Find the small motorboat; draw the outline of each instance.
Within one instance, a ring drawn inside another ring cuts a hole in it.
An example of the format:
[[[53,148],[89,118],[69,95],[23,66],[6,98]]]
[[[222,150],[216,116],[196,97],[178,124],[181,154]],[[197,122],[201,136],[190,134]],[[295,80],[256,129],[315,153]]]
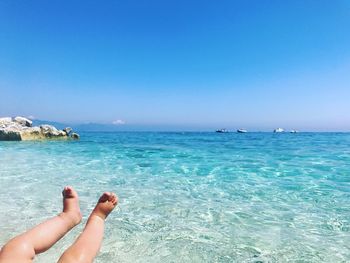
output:
[[[278,128],[274,130],[274,133],[280,133],[284,132],[284,129],[280,128]]]
[[[298,131],[296,130],[291,130],[290,133],[298,133]]]
[[[228,133],[228,130],[224,128],[225,129],[219,129],[215,131],[218,133]]]
[[[237,133],[247,133],[247,130],[243,129],[239,129],[238,128]]]

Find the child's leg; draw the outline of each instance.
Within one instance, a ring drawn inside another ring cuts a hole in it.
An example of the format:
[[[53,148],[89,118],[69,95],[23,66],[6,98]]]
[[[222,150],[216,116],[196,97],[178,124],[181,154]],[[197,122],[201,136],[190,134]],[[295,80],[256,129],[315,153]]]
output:
[[[10,240],[0,251],[0,262],[31,262],[36,254],[44,252],[52,246],[70,230],[81,221],[81,216],[79,206],[78,195],[72,187],[65,187],[62,193],[63,195],[63,212],[56,216],[42,223],[30,230]]]
[[[61,263],[72,263],[85,262],[83,263],[93,262],[93,261],[99,250],[102,242],[104,229],[104,224],[105,220],[108,215],[114,208],[117,204],[118,200],[117,196],[113,193],[104,193],[100,198],[96,206],[90,216],[88,220],[84,230],[71,247],[66,250],[61,257],[58,262]]]

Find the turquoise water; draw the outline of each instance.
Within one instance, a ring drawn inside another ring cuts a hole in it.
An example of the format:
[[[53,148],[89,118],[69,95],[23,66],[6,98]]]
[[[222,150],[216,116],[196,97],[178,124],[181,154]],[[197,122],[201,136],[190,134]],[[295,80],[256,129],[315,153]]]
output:
[[[104,191],[115,191],[120,199],[119,207],[108,219],[103,246],[96,262],[350,262],[350,133],[310,133],[288,134],[257,133],[237,134],[195,133],[81,133],[81,141],[63,142],[0,142],[0,245],[13,236],[59,212],[61,208],[61,190],[64,185],[73,185],[80,195],[81,206],[85,221],[100,194]],[[54,262],[82,229],[83,223],[61,240],[49,251],[38,257],[37,262]]]

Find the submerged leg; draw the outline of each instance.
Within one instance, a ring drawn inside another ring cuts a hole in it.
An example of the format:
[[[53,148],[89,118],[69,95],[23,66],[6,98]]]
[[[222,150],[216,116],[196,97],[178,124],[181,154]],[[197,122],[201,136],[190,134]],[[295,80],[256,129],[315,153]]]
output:
[[[65,251],[61,257],[58,262],[63,263],[92,262],[99,251],[102,242],[104,230],[104,223],[106,218],[110,212],[114,209],[118,202],[117,196],[113,193],[106,192],[100,197],[96,206],[92,212],[81,235],[77,239],[72,246],[71,246]]]
[[[58,215],[42,223],[28,231],[10,240],[0,251],[0,263],[10,262],[8,263],[19,262],[32,262],[34,256],[47,250],[66,234],[70,230],[81,221],[81,214],[80,212],[78,196],[75,190],[72,187],[66,186],[63,191],[63,211]]]

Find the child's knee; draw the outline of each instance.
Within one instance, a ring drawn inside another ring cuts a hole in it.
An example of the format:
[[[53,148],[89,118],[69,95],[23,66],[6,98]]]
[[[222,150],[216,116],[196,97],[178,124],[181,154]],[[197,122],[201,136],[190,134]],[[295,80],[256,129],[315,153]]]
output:
[[[11,240],[4,246],[2,248],[0,252],[1,256],[1,258],[15,258],[20,259],[31,260],[35,257],[35,252],[32,244],[23,238],[19,237]]]
[[[58,262],[59,263],[83,263],[92,262],[92,261],[91,257],[87,256],[87,253],[83,252],[85,251],[67,251],[63,254]]]

